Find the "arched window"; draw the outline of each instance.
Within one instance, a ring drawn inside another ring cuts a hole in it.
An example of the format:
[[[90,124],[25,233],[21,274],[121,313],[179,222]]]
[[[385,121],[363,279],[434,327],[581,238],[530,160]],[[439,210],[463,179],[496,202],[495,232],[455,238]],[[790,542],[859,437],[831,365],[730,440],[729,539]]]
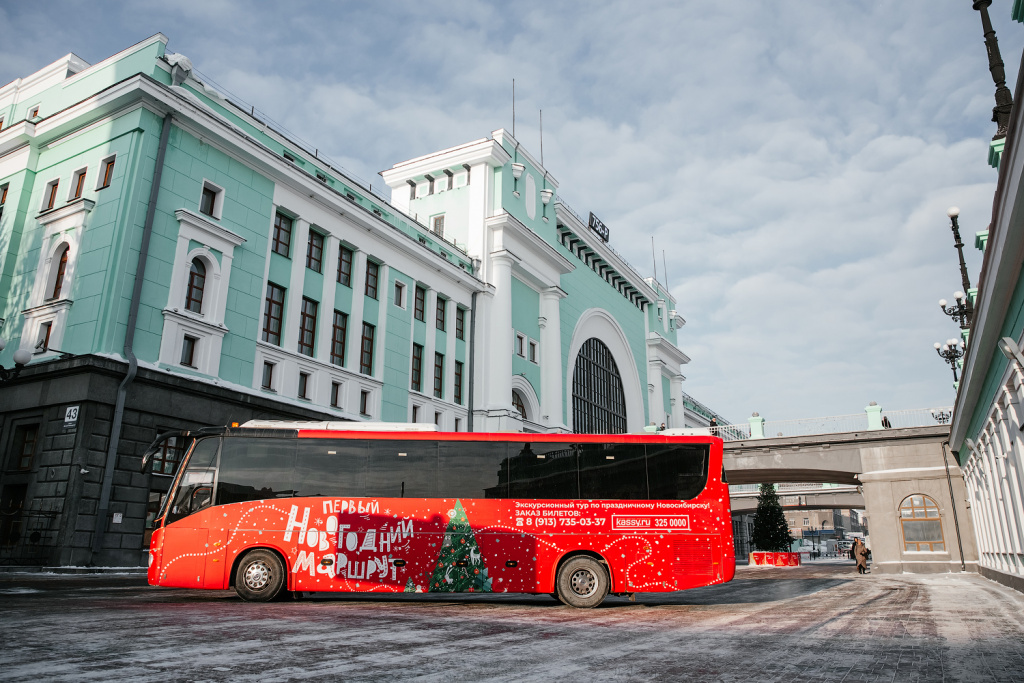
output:
[[[57,268],[51,299],[56,299],[60,298],[67,266],[69,248],[66,244],[62,249]]]
[[[192,260],[187,289],[185,309],[195,313],[202,313],[202,305],[206,275],[206,269],[199,257]]]
[[[522,396],[517,391],[513,390],[512,393],[512,404],[520,414],[523,420],[527,420],[527,414],[524,402]]]
[[[899,510],[905,546],[905,551],[945,551],[944,539],[938,506],[934,500],[927,496],[921,495],[911,495],[904,499],[901,504]]]
[[[573,428],[576,433],[625,433],[627,428],[625,402],[621,377],[613,357],[607,346],[597,338],[592,337],[583,343],[576,360],[573,375]]]

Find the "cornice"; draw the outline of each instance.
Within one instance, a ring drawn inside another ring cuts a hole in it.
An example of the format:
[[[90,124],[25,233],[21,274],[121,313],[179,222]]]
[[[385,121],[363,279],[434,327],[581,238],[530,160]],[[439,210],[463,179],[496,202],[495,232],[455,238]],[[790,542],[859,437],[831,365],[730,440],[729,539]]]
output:
[[[244,238],[212,222],[198,214],[188,209],[179,209],[175,211],[176,218],[181,222],[187,223],[198,229],[206,232],[217,238],[234,246],[239,246],[247,241]]]
[[[501,167],[512,158],[497,141],[489,139],[481,139],[469,143],[396,164],[390,169],[379,172],[388,185],[394,189],[400,188],[409,180],[448,168],[485,163],[493,167]]]

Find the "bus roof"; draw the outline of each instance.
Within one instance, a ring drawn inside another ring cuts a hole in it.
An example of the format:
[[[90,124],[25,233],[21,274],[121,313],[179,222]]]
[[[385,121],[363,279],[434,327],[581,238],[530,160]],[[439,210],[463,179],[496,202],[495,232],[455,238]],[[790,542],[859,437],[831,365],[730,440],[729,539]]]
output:
[[[437,426],[432,424],[379,422],[335,421],[287,421],[265,420],[251,420],[238,426],[242,428],[263,429],[337,431],[408,432],[437,432]]]

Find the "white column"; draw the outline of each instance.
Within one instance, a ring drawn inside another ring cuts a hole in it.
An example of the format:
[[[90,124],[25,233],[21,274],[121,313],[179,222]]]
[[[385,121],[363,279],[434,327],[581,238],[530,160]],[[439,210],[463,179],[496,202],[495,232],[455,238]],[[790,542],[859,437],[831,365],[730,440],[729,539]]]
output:
[[[648,369],[647,373],[648,391],[648,414],[645,425],[654,422],[657,426],[664,422],[665,418],[663,383],[665,379],[662,372],[664,364],[660,359],[650,357],[651,350],[648,346]]]
[[[329,264],[335,264],[335,269],[338,260],[340,243],[338,239],[331,235],[326,234],[322,262],[323,281],[318,324],[318,337],[316,345],[316,358],[329,364],[332,344],[336,286],[336,271],[332,271]],[[327,392],[321,392],[326,398],[323,403],[329,403],[330,384],[326,383]]]
[[[374,359],[374,377],[382,381],[384,377],[384,358],[386,350],[385,340],[387,331],[387,324],[390,301],[391,291],[388,285],[389,275],[389,266],[381,263],[378,270],[378,286],[377,290],[379,307],[378,312],[378,320],[376,324]]]
[[[502,251],[491,254],[491,282],[496,290],[490,313],[490,329],[486,369],[489,376],[489,385],[486,406],[489,411],[511,411],[512,378],[512,327],[511,323],[512,303],[512,268],[517,259],[507,251]],[[507,421],[499,415],[497,420],[487,420],[491,427],[497,430],[503,430]]]
[[[681,428],[685,426],[685,413],[682,396],[682,391],[683,375],[677,374],[671,378],[670,382],[672,425],[673,428]]]
[[[550,429],[566,431],[562,379],[564,373],[562,357],[560,314],[560,300],[568,295],[558,287],[550,287],[540,293],[540,316],[539,320],[540,334],[539,344],[541,375],[541,423]]]

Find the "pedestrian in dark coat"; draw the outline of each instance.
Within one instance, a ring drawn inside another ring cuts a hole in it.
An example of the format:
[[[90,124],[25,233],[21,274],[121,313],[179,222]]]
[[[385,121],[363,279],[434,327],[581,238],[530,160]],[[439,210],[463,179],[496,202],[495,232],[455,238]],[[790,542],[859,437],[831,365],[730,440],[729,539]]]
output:
[[[857,563],[858,574],[863,574],[868,573],[867,559],[869,554],[869,552],[865,544],[859,541],[855,547],[855,556]]]

